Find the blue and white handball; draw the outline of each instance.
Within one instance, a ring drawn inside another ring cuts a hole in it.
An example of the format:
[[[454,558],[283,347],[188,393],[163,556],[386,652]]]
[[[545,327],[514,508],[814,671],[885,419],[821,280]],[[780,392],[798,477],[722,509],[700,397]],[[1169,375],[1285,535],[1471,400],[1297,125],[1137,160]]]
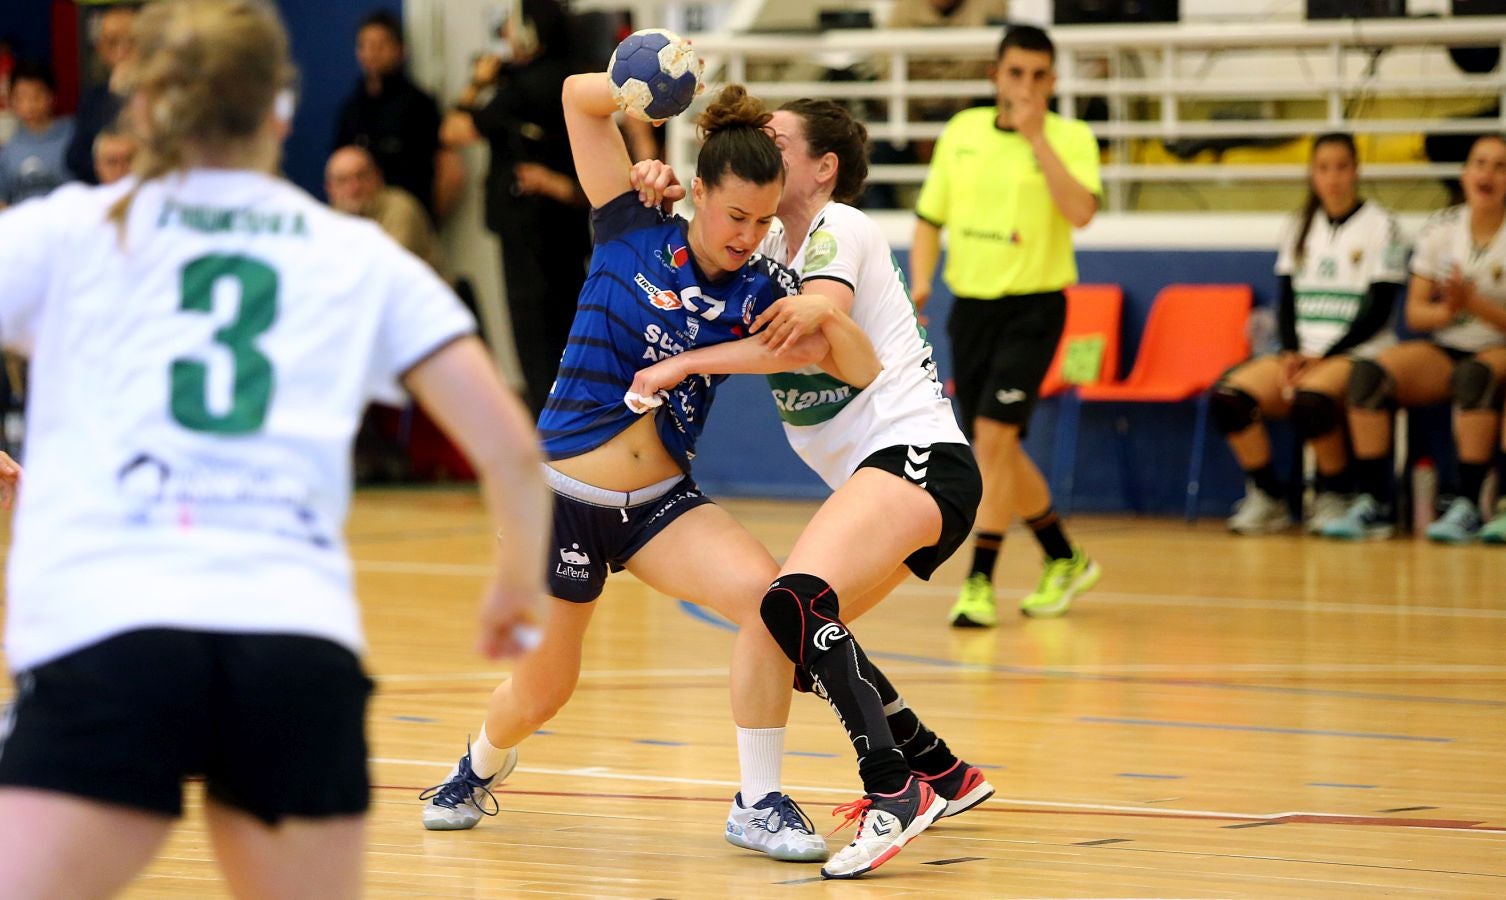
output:
[[[647,29],[635,32],[619,43],[612,56],[607,68],[617,106],[633,118],[654,122],[662,121],[683,112],[690,104],[700,89],[703,66],[688,41],[665,29]]]

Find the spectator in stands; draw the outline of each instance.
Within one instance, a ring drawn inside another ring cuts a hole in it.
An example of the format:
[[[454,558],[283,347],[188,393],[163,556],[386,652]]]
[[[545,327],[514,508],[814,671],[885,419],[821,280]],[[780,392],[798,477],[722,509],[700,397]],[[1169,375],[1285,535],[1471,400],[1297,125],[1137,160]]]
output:
[[[356,55],[363,77],[342,108],[335,134],[334,147],[355,145],[369,150],[388,184],[407,190],[433,217],[440,120],[437,103],[408,77],[405,71],[405,45],[399,21],[389,12],[379,10],[366,16],[357,32]]]
[[[108,184],[116,182],[130,173],[138,147],[137,140],[132,134],[113,123],[99,132],[94,139],[91,157],[92,166],[99,184]]]
[[[980,28],[1002,23],[1008,19],[1008,0],[897,0],[887,23],[889,28],[902,29],[925,28]],[[988,60],[951,57],[917,57],[910,59],[906,76],[911,80],[961,81],[989,78],[991,65]],[[921,101],[911,101],[912,117],[930,121],[944,121],[973,103],[966,98],[934,98]]]
[[[443,272],[442,252],[429,218],[417,200],[405,190],[385,184],[381,171],[370,153],[357,145],[337,149],[327,162],[325,186],[330,205],[341,212],[374,220],[391,237],[437,272]]]
[[[1315,497],[1307,528],[1316,534],[1346,511],[1348,456],[1344,427],[1344,395],[1354,359],[1370,359],[1394,342],[1394,311],[1405,274],[1405,252],[1394,216],[1377,203],[1358,196],[1358,159],[1354,140],[1349,134],[1326,134],[1314,141],[1309,168],[1309,194],[1303,209],[1286,225],[1275,268],[1279,281],[1278,322],[1282,351],[1249,361],[1231,370],[1214,388],[1212,418],[1226,437],[1247,478],[1246,494],[1227,526],[1238,535],[1280,532],[1292,524],[1285,500],[1286,490],[1274,470],[1265,420],[1290,418],[1299,439],[1312,445],[1317,463]]]
[[[563,354],[591,251],[588,204],[578,183],[565,127],[561,90],[571,70],[566,13],[556,0],[523,0],[502,28],[512,53],[509,63],[488,55],[477,59],[472,80],[445,121],[444,138],[447,145],[458,147],[486,138],[492,158],[486,181],[486,225],[500,237],[507,302],[528,403],[536,415],[542,410]]]
[[[123,106],[123,98],[115,81],[115,73],[132,51],[131,31],[136,17],[135,7],[128,5],[114,5],[92,15],[89,21],[96,57],[103,70],[102,76],[86,89],[80,98],[75,118],[74,134],[66,152],[67,166],[77,178],[92,184],[105,183],[94,168],[95,137],[117,120]]]
[[[1437,212],[1421,230],[1412,262],[1406,309],[1407,326],[1429,337],[1400,343],[1370,359],[1355,360],[1348,384],[1349,417],[1357,495],[1343,517],[1324,528],[1324,535],[1353,540],[1388,537],[1393,531],[1392,415],[1395,408],[1430,405],[1453,400],[1461,492],[1426,532],[1431,540],[1450,543],[1472,542],[1481,533],[1480,495],[1498,438],[1502,387],[1506,382],[1506,198],[1506,137],[1489,136],[1478,139],[1470,150],[1461,180],[1466,202]],[[1491,522],[1492,534],[1506,533],[1506,523]]]
[[[995,82],[998,105],[964,110],[945,126],[920,195],[911,258],[911,288],[917,309],[922,309],[931,294],[943,227],[951,234],[944,279],[956,299],[948,325],[961,424],[971,434],[985,489],[977,515],[973,566],[950,618],[955,626],[990,627],[998,622],[991,575],[1007,528],[1016,514],[1024,516],[1046,555],[1046,568],[1036,590],[1020,601],[1026,615],[1062,615],[1075,595],[1097,583],[1099,566],[1069,542],[1051,502],[1049,487],[1020,444],[1065,324],[1066,303],[1063,288],[1077,280],[1071,230],[1089,223],[1100,205],[1099,150],[1091,130],[1082,122],[1062,118],[1046,109],[1056,81],[1054,45],[1043,30],[1028,26],[1008,27],[998,49]]]
[[[0,209],[33,197],[42,196],[73,177],[65,162],[65,152],[73,130],[72,118],[54,116],[54,84],[51,72],[39,64],[23,63],[14,68],[11,83],[10,100],[20,125],[16,133],[0,151]]]

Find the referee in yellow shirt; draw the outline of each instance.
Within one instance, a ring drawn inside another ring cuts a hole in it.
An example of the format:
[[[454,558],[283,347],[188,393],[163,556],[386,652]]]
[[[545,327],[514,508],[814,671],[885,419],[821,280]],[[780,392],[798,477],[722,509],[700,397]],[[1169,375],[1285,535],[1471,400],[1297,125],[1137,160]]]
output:
[[[948,324],[961,424],[971,434],[985,489],[977,514],[973,567],[950,617],[954,627],[991,627],[998,622],[991,575],[1005,534],[1016,513],[1024,517],[1046,554],[1045,570],[1035,591],[1020,601],[1023,614],[1042,617],[1062,615],[1075,595],[1097,583],[1099,566],[1067,540],[1042,475],[1020,444],[1065,323],[1065,287],[1077,281],[1071,230],[1088,224],[1098,209],[1101,189],[1098,145],[1087,124],[1057,116],[1046,109],[1056,83],[1054,44],[1043,30],[1026,25],[1007,28],[997,53],[994,76],[998,105],[965,110],[951,119],[939,139],[917,205],[917,224],[911,252],[911,284],[917,310],[929,300],[944,228],[950,233],[944,279],[957,300]]]

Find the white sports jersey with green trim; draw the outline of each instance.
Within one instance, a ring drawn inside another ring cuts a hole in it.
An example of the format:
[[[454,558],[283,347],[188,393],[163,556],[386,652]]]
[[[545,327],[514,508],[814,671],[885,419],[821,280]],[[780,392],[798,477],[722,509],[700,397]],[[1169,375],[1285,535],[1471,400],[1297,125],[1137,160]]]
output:
[[[9,559],[5,646],[10,667],[19,672],[120,633],[146,627],[315,636],[361,651],[363,640],[342,533],[350,495],[350,445],[368,398],[395,399],[398,376],[475,325],[445,284],[371,223],[336,213],[285,181],[245,171],[197,170],[146,183],[134,198],[123,236],[106,214],[130,183],[98,188],[70,186],[0,214],[0,340],[31,359],[23,482]]]
[[[1456,265],[1470,281],[1482,297],[1495,305],[1506,307],[1506,227],[1500,228],[1487,247],[1475,248],[1470,231],[1468,206],[1462,204],[1442,210],[1430,217],[1421,230],[1411,264],[1413,273],[1436,283],[1445,282]],[[1431,333],[1430,338],[1436,343],[1453,349],[1472,353],[1492,347],[1506,345],[1506,333],[1470,314],[1461,312],[1450,324]]]
[[[1275,272],[1292,278],[1299,353],[1311,357],[1323,357],[1351,328],[1364,311],[1371,286],[1376,283],[1404,284],[1406,280],[1406,249],[1393,215],[1375,201],[1365,201],[1355,212],[1338,225],[1332,224],[1321,207],[1313,213],[1300,269],[1297,265],[1295,243],[1301,224],[1299,216],[1290,217],[1283,229]],[[1388,328],[1356,351],[1363,354],[1394,342],[1394,333]]]
[[[932,349],[919,323],[901,271],[878,226],[858,209],[831,201],[817,215],[790,264],[814,292],[819,292],[819,278],[846,283],[855,292],[851,316],[871,341],[884,368],[873,383],[861,390],[835,379],[813,366],[797,372],[769,375],[770,386],[791,447],[833,490],[846,482],[865,457],[890,446],[966,442],[937,377]],[[790,258],[783,225],[775,224],[760,247],[761,252],[780,262]]]

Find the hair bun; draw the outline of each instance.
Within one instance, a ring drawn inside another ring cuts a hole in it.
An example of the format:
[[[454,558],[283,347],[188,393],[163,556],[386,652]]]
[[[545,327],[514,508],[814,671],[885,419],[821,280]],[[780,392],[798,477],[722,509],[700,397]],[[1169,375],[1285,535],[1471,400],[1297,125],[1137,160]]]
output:
[[[730,85],[725,87],[701,114],[697,122],[705,137],[732,128],[750,128],[761,129],[767,125],[773,116],[762,102],[748,93],[742,85]]]

